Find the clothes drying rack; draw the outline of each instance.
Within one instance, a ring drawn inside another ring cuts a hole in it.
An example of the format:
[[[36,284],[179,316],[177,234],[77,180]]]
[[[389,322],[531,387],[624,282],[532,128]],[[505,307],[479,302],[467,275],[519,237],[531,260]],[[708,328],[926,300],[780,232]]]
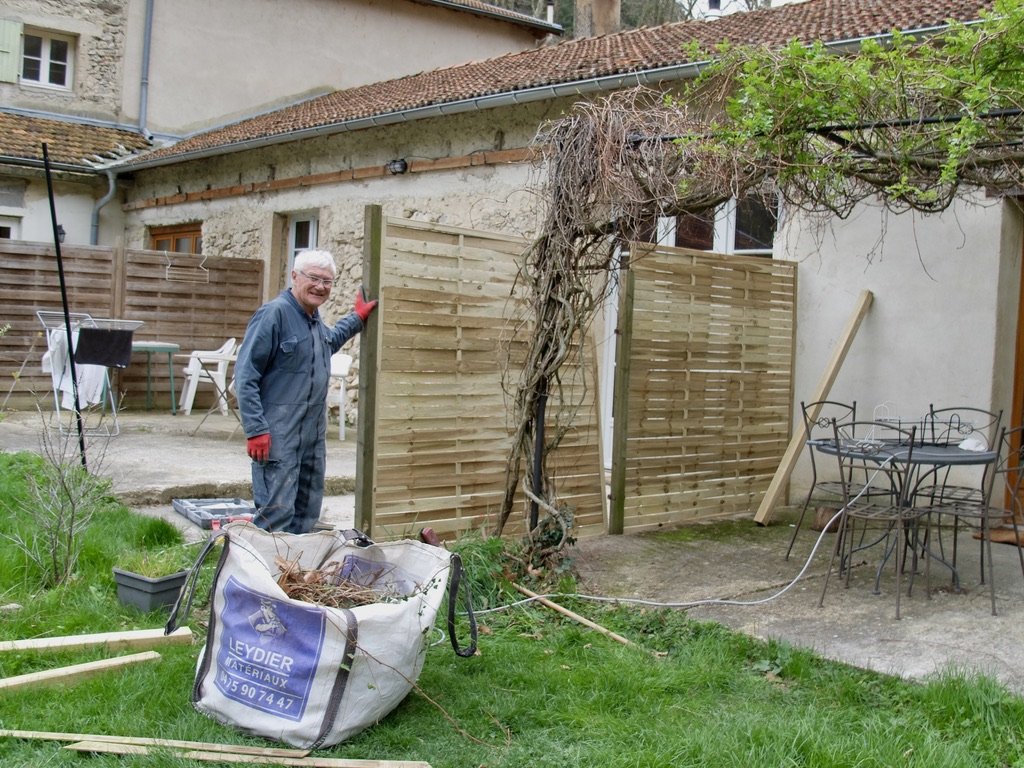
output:
[[[117,415],[117,400],[110,381],[108,360],[99,361],[82,358],[78,342],[79,334],[82,329],[94,329],[128,332],[128,349],[130,355],[130,333],[145,323],[140,321],[105,318],[95,318],[89,313],[71,312],[67,314],[70,320],[80,395],[84,381],[96,376],[101,378],[92,380],[93,385],[100,388],[96,397],[90,397],[88,403],[79,402],[79,409],[83,414],[91,406],[100,405],[99,417],[95,424],[84,426],[83,431],[90,434],[114,436],[120,433]],[[67,350],[67,333],[65,315],[62,311],[38,310],[36,314],[45,331],[47,343],[47,352],[44,356],[44,369],[51,373],[53,395],[58,428],[62,436],[74,431],[75,427],[71,420],[65,425],[64,413],[73,414],[72,410],[62,404],[65,394],[70,391],[70,356]],[[108,402],[110,407],[111,423],[106,423],[105,416]],[[124,359],[116,361],[116,367],[125,367],[128,361]]]

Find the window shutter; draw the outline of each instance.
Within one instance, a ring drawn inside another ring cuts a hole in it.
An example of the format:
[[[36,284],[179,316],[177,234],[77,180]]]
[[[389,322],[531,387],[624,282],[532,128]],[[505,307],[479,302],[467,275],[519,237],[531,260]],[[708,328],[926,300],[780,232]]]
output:
[[[0,82],[17,82],[19,70],[19,54],[22,26],[20,22],[0,19]]]

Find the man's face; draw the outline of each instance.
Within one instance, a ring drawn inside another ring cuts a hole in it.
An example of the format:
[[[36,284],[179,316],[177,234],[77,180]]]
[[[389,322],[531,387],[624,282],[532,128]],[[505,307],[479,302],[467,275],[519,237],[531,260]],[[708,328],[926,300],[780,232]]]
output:
[[[328,269],[321,267],[307,267],[302,270],[293,270],[292,275],[292,294],[308,314],[315,312],[329,297],[333,286],[333,277]]]

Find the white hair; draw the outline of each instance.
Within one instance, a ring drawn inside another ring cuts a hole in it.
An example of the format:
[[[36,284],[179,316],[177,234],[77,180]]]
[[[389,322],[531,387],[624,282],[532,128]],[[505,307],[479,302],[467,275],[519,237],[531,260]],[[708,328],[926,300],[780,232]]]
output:
[[[301,251],[296,255],[293,267],[293,271],[299,271],[309,266],[318,267],[329,270],[333,276],[337,277],[337,268],[333,256],[329,251],[323,250],[315,250],[311,249]]]

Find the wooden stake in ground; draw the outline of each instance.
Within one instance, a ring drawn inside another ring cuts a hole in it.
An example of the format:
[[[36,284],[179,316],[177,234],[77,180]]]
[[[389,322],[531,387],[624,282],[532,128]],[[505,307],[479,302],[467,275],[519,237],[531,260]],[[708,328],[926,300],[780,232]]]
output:
[[[794,427],[793,436],[784,454],[779,467],[776,472],[754,517],[754,521],[762,525],[767,523],[784,490],[807,438],[806,426],[802,417],[799,424]],[[873,300],[873,294],[866,290],[861,292],[857,305],[840,339],[840,343],[834,352],[813,395],[806,402],[814,402],[826,399],[855,336],[860,324],[870,307]]]

